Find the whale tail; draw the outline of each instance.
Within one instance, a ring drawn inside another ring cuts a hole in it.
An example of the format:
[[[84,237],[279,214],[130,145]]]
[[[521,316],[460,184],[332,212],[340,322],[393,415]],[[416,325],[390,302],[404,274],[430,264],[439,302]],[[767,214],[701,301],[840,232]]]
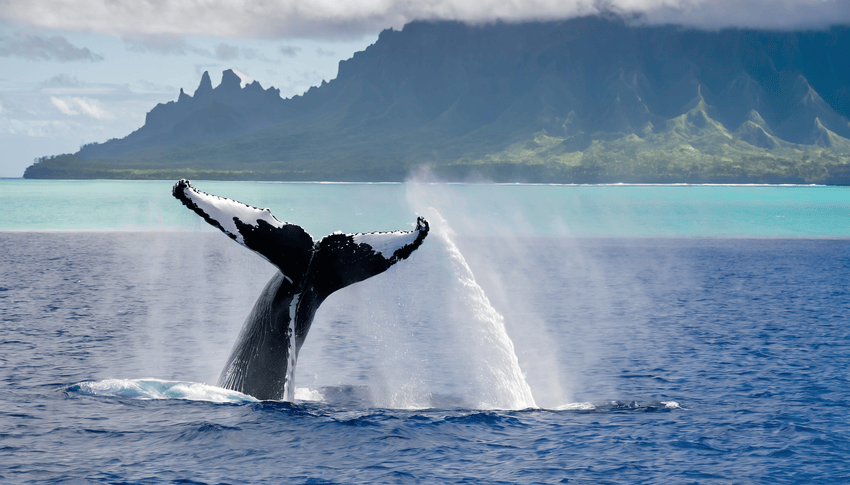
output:
[[[381,273],[400,260],[405,259],[422,244],[429,231],[429,224],[424,218],[418,217],[415,230],[409,231],[379,232],[351,234],[334,233],[316,242],[301,226],[278,220],[269,209],[257,208],[238,201],[202,192],[191,185],[190,181],[181,178],[174,186],[172,192],[175,197],[210,224],[219,229],[235,241],[253,251],[276,266],[284,274],[284,279],[297,288],[302,286],[308,273],[313,279],[317,291],[323,298],[339,289]]]
[[[334,291],[383,272],[398,261],[405,259],[421,245],[429,230],[428,222],[420,217],[414,230],[360,234],[332,234],[316,242],[301,226],[280,221],[267,209],[260,209],[240,202],[199,191],[186,179],[176,182],[172,194],[207,222],[276,266],[279,270],[268,283],[250,313],[219,380],[220,386],[249,394],[259,399],[292,398],[292,381],[297,355],[320,304]]]

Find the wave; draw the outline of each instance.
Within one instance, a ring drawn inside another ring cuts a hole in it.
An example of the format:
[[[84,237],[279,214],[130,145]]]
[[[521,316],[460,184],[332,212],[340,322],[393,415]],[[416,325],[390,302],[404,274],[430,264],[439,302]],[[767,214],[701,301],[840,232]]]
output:
[[[555,411],[583,411],[606,412],[633,411],[651,412],[656,411],[684,410],[677,401],[668,401],[654,402],[643,404],[635,402],[609,401],[611,402],[596,403],[584,402],[568,403],[554,408]]]
[[[85,381],[71,385],[65,390],[86,395],[115,397],[146,400],[163,399],[176,399],[225,403],[246,403],[259,402],[257,398],[235,391],[202,383],[164,380],[152,378],[142,379],[109,379],[98,381]],[[320,391],[304,388],[296,388],[294,398],[298,401],[322,401],[323,397]]]
[[[248,395],[211,385],[191,382],[173,381],[151,378],[142,379],[108,379],[100,381],[86,381],[71,385],[66,390],[86,395],[117,397],[135,399],[178,399],[217,402],[257,402],[258,400]]]
[[[109,379],[98,381],[86,381],[67,386],[66,391],[92,396],[99,396],[146,400],[164,400],[169,399],[213,402],[218,403],[256,403],[261,401],[247,394],[203,383],[174,381],[152,378],[141,379]],[[325,404],[347,408],[373,408],[374,404],[370,398],[371,390],[364,386],[334,386],[317,389],[295,388],[295,402],[320,402]],[[551,408],[540,408],[533,406],[513,411],[546,411],[599,412],[603,413],[636,411],[643,412],[684,410],[677,401],[668,401],[644,403],[618,401],[596,402],[583,402],[568,403]],[[435,400],[428,407],[402,409],[408,411],[422,411],[443,409],[470,410],[467,404],[456,398],[434,395]],[[486,413],[495,411],[512,412],[506,409],[479,409],[475,411]]]

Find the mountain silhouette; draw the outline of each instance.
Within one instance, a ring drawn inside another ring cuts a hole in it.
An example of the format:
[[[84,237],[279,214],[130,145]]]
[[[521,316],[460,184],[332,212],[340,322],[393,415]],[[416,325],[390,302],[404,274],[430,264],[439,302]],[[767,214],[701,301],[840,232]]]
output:
[[[823,181],[846,184],[850,154],[850,27],[835,27],[824,31],[782,32],[734,29],[703,31],[673,26],[634,26],[619,18],[587,17],[562,21],[472,26],[457,22],[412,22],[399,31],[383,30],[375,44],[340,63],[337,78],[286,100],[274,88],[263,89],[257,81],[242,88],[239,77],[228,69],[215,89],[207,72],[192,96],[180,91],[177,101],[158,105],[148,113],[144,126],[124,138],[84,146],[77,154],[45,157],[28,169],[25,177],[68,177],[115,176],[148,178],[181,176],[293,180],[401,180],[424,165],[446,179],[482,178],[503,181],[571,182],[718,181]],[[803,169],[798,162],[805,158],[809,166]]]

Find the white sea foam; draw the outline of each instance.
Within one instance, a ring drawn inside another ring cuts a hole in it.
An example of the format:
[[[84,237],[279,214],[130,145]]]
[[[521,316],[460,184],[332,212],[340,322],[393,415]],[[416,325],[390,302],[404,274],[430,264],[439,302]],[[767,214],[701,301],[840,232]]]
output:
[[[324,401],[324,397],[320,391],[308,388],[296,388],[294,394],[295,400],[302,401],[314,401],[319,402]]]
[[[257,402],[257,399],[245,394],[235,391],[201,383],[162,380],[153,378],[143,379],[108,379],[100,381],[85,381],[69,387],[70,390],[75,390],[84,394],[139,399],[180,399],[200,401],[223,402]]]
[[[596,405],[588,402],[577,402],[575,403],[568,403],[554,408],[555,410],[564,411],[564,410],[571,411],[590,411],[596,409]]]

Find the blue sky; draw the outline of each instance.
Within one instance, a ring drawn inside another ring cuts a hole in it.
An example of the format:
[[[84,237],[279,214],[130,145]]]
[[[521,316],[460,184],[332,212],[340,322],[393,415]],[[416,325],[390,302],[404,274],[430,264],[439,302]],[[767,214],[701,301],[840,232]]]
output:
[[[233,68],[264,86],[279,88],[283,97],[291,97],[336,76],[338,62],[371,45],[383,28],[399,28],[415,19],[447,19],[477,22],[557,19],[596,13],[602,10],[636,16],[645,23],[674,23],[702,28],[755,27],[776,29],[821,28],[837,24],[850,24],[850,0],[479,0],[471,1],[423,0],[189,0],[0,0],[0,177],[19,177],[35,157],[77,151],[82,144],[123,137],[143,125],[145,114],[157,104],[175,100],[181,88],[193,94],[203,72],[208,70],[216,86],[223,70]]]

